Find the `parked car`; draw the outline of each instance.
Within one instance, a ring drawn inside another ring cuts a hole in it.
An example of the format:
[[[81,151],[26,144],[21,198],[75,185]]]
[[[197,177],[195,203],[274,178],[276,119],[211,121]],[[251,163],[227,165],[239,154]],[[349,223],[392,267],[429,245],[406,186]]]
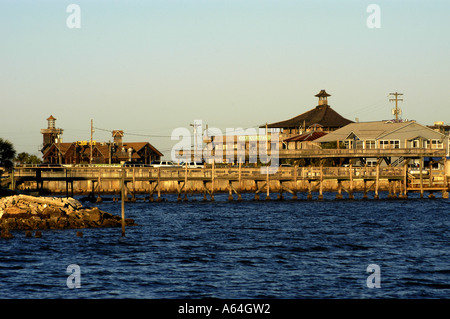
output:
[[[153,161],[150,166],[153,167],[173,167],[177,166],[171,161],[161,160],[155,160],[157,161]]]
[[[137,162],[127,161],[121,166],[126,167],[144,167],[145,165],[145,164],[141,162]]]
[[[410,167],[409,168],[409,174],[416,175],[420,175],[420,167],[414,166]],[[422,173],[423,175],[427,175],[429,174],[429,170],[426,168],[422,168]]]
[[[183,167],[187,166],[189,168],[203,168],[203,165],[205,165],[201,162],[196,162],[192,161],[194,162],[183,162],[179,164]]]

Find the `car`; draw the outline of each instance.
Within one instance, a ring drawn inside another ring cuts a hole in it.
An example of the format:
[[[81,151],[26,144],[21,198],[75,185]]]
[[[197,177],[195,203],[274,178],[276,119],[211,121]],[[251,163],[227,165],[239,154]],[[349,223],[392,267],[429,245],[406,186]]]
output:
[[[145,164],[141,162],[137,162],[127,161],[121,166],[126,167],[143,167],[144,165]]]
[[[203,168],[203,162],[197,162],[194,161],[190,162],[183,162],[179,164],[183,167],[187,167],[186,166],[189,168]]]
[[[412,175],[420,175],[420,168],[419,164],[408,164],[408,173]],[[428,169],[423,167],[422,169],[422,173],[423,175],[427,175],[429,173]]]
[[[414,175],[420,175],[420,170],[421,172],[420,168],[413,168],[409,170],[409,174]],[[424,168],[422,168],[422,174],[424,175],[428,175],[429,173],[428,169]]]
[[[152,167],[174,167],[176,166],[172,161],[162,160],[155,160],[149,165]]]

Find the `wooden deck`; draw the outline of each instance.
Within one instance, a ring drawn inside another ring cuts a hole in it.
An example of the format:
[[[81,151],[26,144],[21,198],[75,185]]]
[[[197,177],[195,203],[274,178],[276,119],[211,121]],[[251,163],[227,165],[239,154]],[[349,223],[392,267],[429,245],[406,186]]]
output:
[[[275,192],[281,193],[288,192],[296,196],[296,193],[303,190],[310,196],[312,192],[319,192],[319,199],[323,197],[323,192],[337,192],[336,198],[341,198],[343,192],[348,193],[351,199],[355,191],[362,191],[366,197],[369,191],[376,193],[374,198],[378,198],[381,182],[388,186],[389,194],[394,193],[406,197],[409,191],[430,192],[438,191],[447,192],[448,188],[447,178],[443,171],[432,170],[431,175],[431,184],[429,175],[415,176],[408,174],[406,166],[400,167],[321,167],[279,167],[276,172],[272,173],[264,167],[247,167],[242,165],[237,167],[211,167],[188,169],[179,167],[167,168],[139,167],[64,167],[58,168],[16,167],[13,175],[11,188],[18,189],[26,187],[34,188],[38,191],[48,190],[52,193],[69,195],[78,194],[93,194],[119,193],[123,183],[127,194],[134,196],[139,193],[148,194],[152,197],[155,193],[159,199],[161,194],[171,192],[180,194],[195,193],[201,193],[208,194],[212,200],[216,192],[228,192],[231,196],[234,192],[239,197],[242,192],[253,192],[257,198],[262,193],[267,193],[266,197]]]

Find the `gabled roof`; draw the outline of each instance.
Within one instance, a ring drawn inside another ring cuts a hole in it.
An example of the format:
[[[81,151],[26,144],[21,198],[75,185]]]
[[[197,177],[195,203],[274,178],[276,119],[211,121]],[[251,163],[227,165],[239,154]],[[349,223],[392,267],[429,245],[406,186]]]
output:
[[[147,145],[153,152],[159,156],[163,156],[164,155],[160,152],[148,142],[131,142],[129,143],[123,143],[123,147],[127,151],[123,152],[119,149],[118,149],[115,156],[119,158],[124,158],[128,159],[129,155],[127,150],[131,147],[134,151],[132,157],[138,159],[141,157],[137,153]],[[73,143],[54,143],[47,147],[43,152],[44,159],[50,151],[56,148],[60,147],[61,153],[64,156],[71,148],[75,147],[76,143],[72,142]],[[93,149],[97,149],[99,153],[101,153],[104,158],[109,158],[109,146],[100,144],[93,145]],[[81,154],[89,154],[90,150],[89,145],[81,149]]]
[[[147,145],[149,146],[151,150],[155,152],[158,156],[163,156],[163,154],[154,147],[154,146],[147,142],[131,142],[129,143],[123,143],[123,146],[128,149],[129,148],[131,147],[132,148],[137,152],[138,152]]]
[[[319,124],[325,127],[339,128],[354,122],[343,117],[335,111],[328,105],[319,105],[314,108],[306,112],[299,115],[288,120],[272,123],[267,125],[268,128],[293,128],[304,127],[308,127],[314,124]],[[261,126],[262,128],[266,126]]]
[[[362,122],[352,123],[337,130],[317,140],[317,142],[329,142],[338,140],[342,141],[348,138],[351,133],[355,134],[361,140],[374,140],[385,134],[397,129],[403,127],[412,123],[413,122],[401,122],[397,123],[389,121],[378,121],[374,122]]]
[[[403,122],[381,121],[377,121],[375,122],[364,122],[352,123],[316,140],[316,142],[321,142],[343,141],[349,137],[352,133],[358,136],[359,140],[379,140],[397,132],[405,133],[405,129],[412,137],[424,134],[425,132],[434,136],[445,136],[442,134],[432,130],[414,121]]]
[[[48,153],[52,150],[59,147],[60,150],[62,155],[64,156],[68,150],[72,147],[73,143],[53,143],[43,150],[43,157],[45,157],[47,153]]]

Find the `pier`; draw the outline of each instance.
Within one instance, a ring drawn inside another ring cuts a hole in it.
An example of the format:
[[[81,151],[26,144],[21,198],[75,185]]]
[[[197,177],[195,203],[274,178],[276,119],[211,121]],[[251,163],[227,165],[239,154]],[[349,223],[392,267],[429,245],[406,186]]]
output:
[[[165,168],[145,167],[96,166],[76,167],[17,167],[11,172],[8,185],[11,189],[66,196],[85,195],[101,200],[102,195],[120,195],[123,187],[127,201],[135,201],[137,195],[142,195],[150,201],[161,201],[163,194],[177,194],[177,200],[188,200],[188,194],[203,194],[203,200],[214,200],[214,193],[228,193],[229,200],[242,200],[242,193],[253,193],[256,200],[282,199],[289,193],[292,199],[297,199],[299,193],[305,193],[308,200],[313,198],[313,192],[319,201],[325,192],[336,192],[336,199],[354,199],[354,192],[362,192],[364,200],[372,193],[374,199],[378,199],[380,191],[388,191],[388,198],[407,198],[409,192],[419,192],[422,198],[428,192],[430,197],[434,197],[434,193],[442,193],[442,198],[448,198],[448,177],[446,160],[443,169],[426,168],[422,166],[418,173],[412,174],[406,165],[394,167],[390,166],[380,166],[380,159],[376,166],[354,167],[350,165],[346,167],[326,167],[322,164],[318,166],[301,167],[297,166],[287,167],[280,167],[273,174],[268,167],[256,167],[251,164],[240,164],[233,167],[218,165],[206,165],[202,168],[170,167]]]

